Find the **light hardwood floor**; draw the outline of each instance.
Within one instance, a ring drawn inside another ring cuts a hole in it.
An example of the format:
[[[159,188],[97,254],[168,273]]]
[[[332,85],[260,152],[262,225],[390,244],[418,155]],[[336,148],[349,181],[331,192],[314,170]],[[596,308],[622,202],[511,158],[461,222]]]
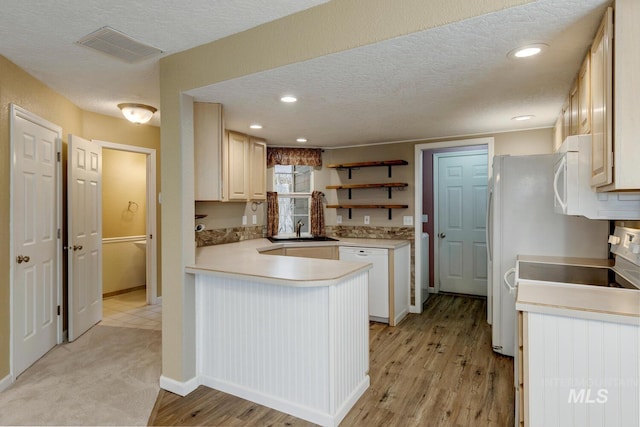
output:
[[[340,426],[514,426],[513,359],[493,353],[491,346],[491,328],[486,322],[486,303],[484,299],[439,294],[430,296],[422,315],[411,314],[396,328],[377,323],[370,324],[370,369],[371,385],[342,422]],[[307,426],[312,424],[274,410],[202,386],[184,398],[161,389],[148,425],[265,426]]]

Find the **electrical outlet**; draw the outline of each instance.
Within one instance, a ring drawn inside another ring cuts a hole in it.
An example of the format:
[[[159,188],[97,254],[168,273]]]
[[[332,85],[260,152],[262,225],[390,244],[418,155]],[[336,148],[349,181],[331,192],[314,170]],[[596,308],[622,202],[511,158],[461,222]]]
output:
[[[366,225],[370,224],[370,216],[366,215],[364,217],[364,224]]]
[[[252,215],[252,224],[255,225],[257,224],[257,215]]]
[[[337,215],[336,218],[336,224],[342,224],[342,215]]]
[[[247,225],[247,217],[248,216],[244,215],[242,217],[242,225]]]
[[[411,216],[403,216],[403,225],[408,226],[414,225],[413,224],[413,217]]]

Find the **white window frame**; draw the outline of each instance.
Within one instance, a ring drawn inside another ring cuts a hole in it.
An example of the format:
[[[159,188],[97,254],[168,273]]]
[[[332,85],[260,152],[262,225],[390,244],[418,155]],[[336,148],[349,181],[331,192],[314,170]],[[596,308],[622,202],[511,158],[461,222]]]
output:
[[[310,177],[310,192],[278,192],[277,196],[280,206],[280,198],[299,198],[308,200],[307,209],[307,221],[306,226],[309,231],[301,233],[301,237],[311,237],[310,227],[311,209],[311,198],[314,182],[314,168],[309,165]],[[280,233],[278,229],[277,237],[295,237],[295,231],[287,233]],[[274,167],[273,178],[273,188],[276,189],[276,178],[278,174]],[[292,165],[280,165],[283,166],[296,166]]]

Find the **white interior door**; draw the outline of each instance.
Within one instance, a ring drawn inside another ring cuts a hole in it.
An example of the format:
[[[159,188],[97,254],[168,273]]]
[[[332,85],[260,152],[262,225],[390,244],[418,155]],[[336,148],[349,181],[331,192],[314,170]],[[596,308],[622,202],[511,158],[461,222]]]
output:
[[[102,319],[102,228],[101,189],[102,149],[100,145],[73,135],[69,135],[68,144],[68,258],[69,283],[68,287],[69,315],[68,340],[73,341]]]
[[[60,278],[59,227],[60,216],[58,207],[59,173],[58,155],[61,133],[61,128],[36,117],[16,106],[12,106],[11,142],[13,165],[11,195],[12,199],[13,275],[13,302],[12,306],[13,332],[13,374],[15,378],[62,340],[59,333],[60,325],[58,310]]]
[[[438,227],[436,239],[439,246],[439,280],[441,291],[478,295],[487,295],[487,276],[486,225],[487,191],[487,154],[468,154],[460,153],[454,154],[438,155]]]

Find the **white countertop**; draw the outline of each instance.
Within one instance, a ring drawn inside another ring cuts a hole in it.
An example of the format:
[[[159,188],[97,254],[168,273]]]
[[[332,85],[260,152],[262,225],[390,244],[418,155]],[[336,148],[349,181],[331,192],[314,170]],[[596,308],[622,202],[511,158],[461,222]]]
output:
[[[255,239],[232,243],[197,248],[195,264],[186,267],[185,272],[197,274],[209,274],[232,277],[241,277],[258,280],[265,283],[298,287],[329,286],[335,285],[349,276],[371,268],[372,264],[323,259],[281,256],[277,255],[264,255],[259,252],[273,249],[293,247],[349,246],[394,249],[407,245],[410,241],[402,240],[350,238],[341,238],[337,241],[305,242],[283,242],[273,243],[266,239]]]
[[[553,314],[561,316],[576,317],[601,320],[640,325],[640,291],[636,290],[613,288],[598,286],[549,283],[538,283],[521,280],[518,284],[518,292],[516,298],[516,310],[529,312]]]

